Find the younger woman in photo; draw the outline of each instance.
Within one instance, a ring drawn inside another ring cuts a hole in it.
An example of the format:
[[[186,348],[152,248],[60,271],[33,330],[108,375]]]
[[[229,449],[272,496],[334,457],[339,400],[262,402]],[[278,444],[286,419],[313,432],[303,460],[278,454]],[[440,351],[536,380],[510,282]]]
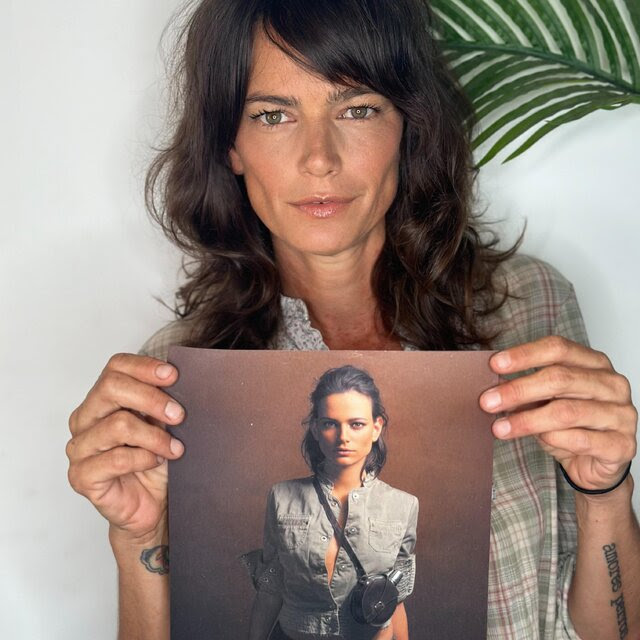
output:
[[[307,428],[301,450],[314,476],[280,482],[272,487],[267,501],[263,549],[260,559],[252,567],[257,593],[252,612],[250,640],[265,640],[270,637],[310,640],[318,638],[384,640],[406,640],[409,636],[404,600],[412,592],[414,583],[418,498],[384,483],[378,477],[385,463],[387,452],[384,436],[388,420],[374,381],[365,371],[349,365],[325,371],[310,396],[310,412],[304,423]],[[331,511],[349,545],[368,576],[399,571],[397,606],[390,620],[376,627],[355,620],[351,607],[352,593],[358,581],[358,573],[345,545],[330,521],[326,508]],[[280,627],[270,635],[277,620]]]

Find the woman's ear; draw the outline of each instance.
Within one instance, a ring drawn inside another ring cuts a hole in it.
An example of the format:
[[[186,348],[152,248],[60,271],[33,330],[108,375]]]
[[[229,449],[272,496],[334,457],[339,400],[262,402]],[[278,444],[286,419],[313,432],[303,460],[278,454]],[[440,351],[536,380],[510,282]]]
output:
[[[232,171],[235,175],[243,175],[244,171],[244,166],[239,154],[233,146],[229,151],[228,155],[230,164]]]
[[[384,426],[384,422],[383,417],[379,416],[374,420],[373,427],[373,442],[376,442],[379,438],[381,434],[382,430]]]

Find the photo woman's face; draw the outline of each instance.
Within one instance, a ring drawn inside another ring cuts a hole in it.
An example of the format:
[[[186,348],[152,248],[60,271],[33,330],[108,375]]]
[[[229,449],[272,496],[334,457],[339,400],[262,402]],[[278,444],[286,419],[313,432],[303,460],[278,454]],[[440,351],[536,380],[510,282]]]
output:
[[[347,392],[328,395],[320,404],[317,418],[311,429],[328,464],[335,468],[356,466],[361,469],[374,443],[379,437],[384,424],[381,417],[374,418],[372,414],[372,400],[366,395],[352,390]]]
[[[253,61],[245,106],[236,140],[230,156],[233,172],[243,176],[252,207],[272,234],[275,249],[330,256],[370,243],[380,245],[384,236],[384,217],[397,192],[400,144],[403,128],[403,118],[389,100],[365,87],[354,89],[334,85],[304,70],[263,35],[259,35],[254,44]]]

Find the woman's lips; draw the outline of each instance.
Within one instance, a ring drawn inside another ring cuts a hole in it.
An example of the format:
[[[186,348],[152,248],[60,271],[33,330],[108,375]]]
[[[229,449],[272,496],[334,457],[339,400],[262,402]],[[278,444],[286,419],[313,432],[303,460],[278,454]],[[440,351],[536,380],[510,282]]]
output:
[[[325,198],[309,198],[291,203],[291,204],[310,216],[317,218],[326,218],[334,216],[349,205],[354,198],[332,197]]]

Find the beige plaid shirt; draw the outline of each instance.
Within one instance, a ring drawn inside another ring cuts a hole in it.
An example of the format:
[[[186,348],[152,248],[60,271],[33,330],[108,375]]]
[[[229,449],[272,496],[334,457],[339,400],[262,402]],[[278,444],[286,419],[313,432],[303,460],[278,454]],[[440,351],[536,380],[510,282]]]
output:
[[[553,459],[541,449],[534,438],[528,437],[513,441],[495,441],[493,467],[494,497],[491,518],[487,638],[498,640],[578,640],[568,614],[567,597],[574,569],[577,534],[572,491],[563,480]],[[572,286],[549,265],[525,256],[516,256],[502,265],[497,277],[505,279],[511,296],[489,323],[502,331],[491,347],[501,349],[554,334],[587,344],[586,334]],[[273,343],[274,349],[315,350],[327,349],[319,332],[311,326],[304,301],[283,297],[281,302],[284,322]],[[142,352],[165,360],[169,345],[182,343],[189,329],[185,321],[176,321],[156,333],[142,348]]]

